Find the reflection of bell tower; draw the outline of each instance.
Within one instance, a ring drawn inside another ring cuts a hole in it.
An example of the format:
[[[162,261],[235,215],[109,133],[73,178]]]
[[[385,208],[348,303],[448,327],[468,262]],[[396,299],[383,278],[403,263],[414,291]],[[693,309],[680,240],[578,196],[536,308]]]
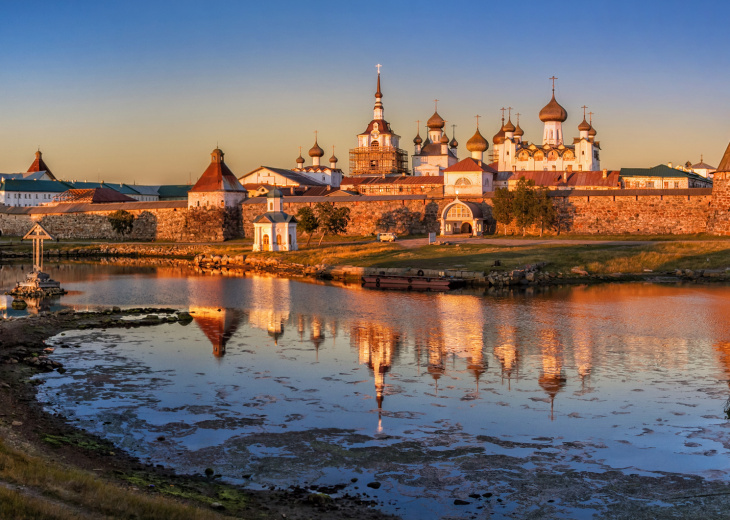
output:
[[[438,342],[433,342],[429,344],[428,357],[428,366],[427,370],[433,379],[435,386],[435,393],[438,394],[438,381],[445,372],[444,353],[443,345]]]
[[[317,316],[313,316],[312,318],[310,340],[314,344],[316,353],[316,358],[318,362],[318,356],[320,345],[325,341],[325,335],[321,319]]]
[[[723,370],[725,377],[729,387],[730,387],[730,342],[726,341],[722,341],[715,343],[714,348],[718,355],[718,360],[720,368]]]
[[[233,309],[220,309],[212,307],[201,307],[191,306],[190,311],[196,324],[210,341],[213,347],[213,355],[219,359],[225,354],[226,344],[239,328],[241,320],[241,314],[239,310]]]
[[[562,346],[560,343],[555,330],[551,329],[542,332],[541,337],[542,362],[543,368],[538,383],[549,396],[551,405],[551,420],[553,420],[554,400],[557,394],[566,385],[566,379],[563,374],[562,369]]]
[[[352,327],[351,338],[358,350],[359,362],[366,365],[371,369],[373,374],[377,405],[379,414],[379,425],[378,430],[382,431],[381,413],[384,399],[385,375],[391,368],[394,356],[400,343],[400,336],[389,327],[376,324],[370,324],[364,327],[358,326]]]

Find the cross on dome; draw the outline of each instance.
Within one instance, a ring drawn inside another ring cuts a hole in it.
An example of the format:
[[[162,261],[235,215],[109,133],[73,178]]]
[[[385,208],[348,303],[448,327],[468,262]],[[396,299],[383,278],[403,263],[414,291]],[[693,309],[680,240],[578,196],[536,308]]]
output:
[[[552,80],[552,90],[554,94],[555,86],[555,80],[559,79],[553,75],[553,76],[548,79]]]
[[[377,64],[376,66],[378,74],[380,74],[380,70],[382,66],[381,64]]]

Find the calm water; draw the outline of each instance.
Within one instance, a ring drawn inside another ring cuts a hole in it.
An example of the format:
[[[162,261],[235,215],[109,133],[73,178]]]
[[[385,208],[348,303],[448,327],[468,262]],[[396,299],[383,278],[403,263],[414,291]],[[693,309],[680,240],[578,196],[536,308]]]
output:
[[[382,503],[382,508],[411,518],[483,515],[484,500],[470,500],[469,494],[491,492],[506,499],[487,507],[494,517],[523,512],[511,505],[521,483],[538,472],[620,472],[659,476],[670,471],[729,481],[730,424],[723,415],[730,375],[730,289],[726,287],[683,287],[637,284],[559,289],[536,295],[486,296],[475,293],[422,294],[373,291],[263,277],[200,276],[181,268],[146,268],[66,265],[51,272],[71,292],[61,303],[79,308],[116,305],[158,305],[192,309],[195,322],[132,330],[78,331],[54,338],[55,356],[69,371],[42,375],[41,397],[51,408],[149,461],[195,473],[210,467],[230,480],[252,486],[348,483],[347,492],[366,492]],[[602,506],[587,502],[580,507],[563,509],[561,515],[587,519]],[[8,286],[19,272],[6,266],[0,274],[0,285]],[[364,486],[371,480],[383,483],[377,491]],[[452,505],[456,498],[472,502],[468,505]],[[497,461],[502,472],[486,471]]]

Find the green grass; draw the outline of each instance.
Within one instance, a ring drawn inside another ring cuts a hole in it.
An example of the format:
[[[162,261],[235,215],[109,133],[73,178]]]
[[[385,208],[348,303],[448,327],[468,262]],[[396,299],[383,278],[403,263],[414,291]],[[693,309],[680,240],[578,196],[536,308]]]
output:
[[[19,489],[9,489],[0,484],[0,518],[27,519],[41,519],[118,518],[188,520],[210,520],[222,518],[219,514],[160,496],[148,495],[106,481],[86,471],[69,468],[42,458],[31,456],[8,447],[0,441],[0,482],[6,482]]]
[[[484,244],[434,245],[411,249],[406,249],[397,244],[382,244],[378,243],[314,247],[290,253],[262,253],[266,256],[275,256],[288,262],[305,264],[354,265],[366,267],[409,267],[479,271],[504,270],[539,262],[546,262],[548,271],[568,271],[573,267],[579,267],[595,274],[624,273],[637,273],[649,269],[655,271],[665,271],[677,269],[716,269],[730,267],[730,241],[688,241],[684,242],[665,242],[612,245],[606,244],[568,245],[556,242],[550,244],[507,246]],[[502,265],[498,268],[492,267],[497,259]]]

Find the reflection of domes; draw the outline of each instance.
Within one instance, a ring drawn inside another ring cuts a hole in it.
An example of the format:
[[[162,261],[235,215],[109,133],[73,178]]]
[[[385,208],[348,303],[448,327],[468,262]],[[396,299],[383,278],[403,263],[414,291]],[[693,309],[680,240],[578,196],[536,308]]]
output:
[[[445,122],[437,112],[435,112],[428,121],[427,124],[428,128],[433,129],[441,129],[445,126]]]
[[[557,394],[566,384],[566,378],[559,375],[549,375],[551,376],[544,375],[537,380],[541,388],[553,399]]]
[[[467,142],[466,147],[468,151],[473,152],[485,152],[488,148],[488,143],[486,139],[482,136],[478,128],[475,133]]]
[[[557,102],[553,92],[553,95],[550,101],[539,113],[539,117],[542,122],[564,122],[568,116],[567,111]]]

